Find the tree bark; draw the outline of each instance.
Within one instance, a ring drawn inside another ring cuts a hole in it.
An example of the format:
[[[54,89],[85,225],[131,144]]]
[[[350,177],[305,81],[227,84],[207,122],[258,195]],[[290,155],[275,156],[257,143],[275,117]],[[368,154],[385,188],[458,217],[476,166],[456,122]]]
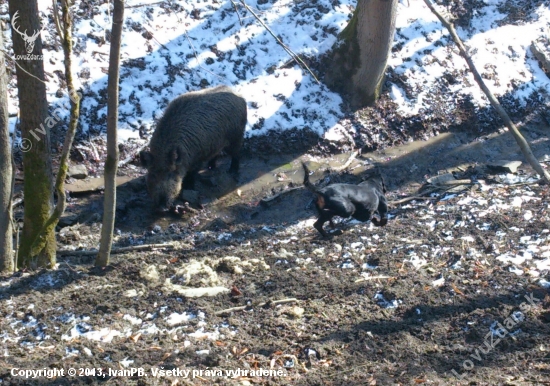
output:
[[[64,143],[55,184],[55,188],[57,195],[57,202],[53,212],[34,241],[31,250],[33,254],[36,253],[43,236],[51,232],[55,232],[55,228],[66,208],[65,180],[67,175],[69,157],[79,118],[80,96],[75,90],[72,72],[72,21],[70,13],[70,0],[62,0],[62,14],[61,23],[59,23],[59,17],[56,0],[54,0],[54,17],[63,49],[64,53],[65,75],[68,90],[70,98],[70,120]]]
[[[120,48],[124,13],[124,0],[114,0],[114,6],[111,39],[110,56],[109,60],[107,116],[107,157],[104,170],[105,178],[104,209],[99,253],[94,264],[100,267],[104,267],[108,265],[111,251],[116,210],[116,177],[119,153],[118,152],[117,128],[118,118],[119,77]]]
[[[0,272],[14,272],[13,247],[12,216],[12,172],[13,174],[9,130],[8,97],[7,90],[7,69],[5,65],[4,48],[3,23],[0,21],[0,62],[2,65],[0,68]]]
[[[398,0],[358,0],[357,6],[349,23],[339,36],[337,41],[324,63],[325,71],[324,82],[333,90],[339,93],[349,102],[351,107],[355,109],[371,105],[379,98],[385,75],[386,66],[394,36]]]
[[[53,268],[56,262],[55,258],[56,244],[54,231],[48,232],[39,242],[36,249],[37,253],[32,253],[31,249],[33,242],[51,214],[53,205],[53,194],[50,149],[50,134],[47,120],[48,110],[42,53],[42,41],[39,33],[41,29],[37,1],[33,0],[22,1],[18,0],[9,0],[9,11],[12,23],[12,36],[14,53],[17,60],[16,72],[18,89],[23,157],[25,209],[18,263],[19,267],[26,267],[33,268],[44,267]],[[26,43],[22,36],[34,37],[33,45]]]

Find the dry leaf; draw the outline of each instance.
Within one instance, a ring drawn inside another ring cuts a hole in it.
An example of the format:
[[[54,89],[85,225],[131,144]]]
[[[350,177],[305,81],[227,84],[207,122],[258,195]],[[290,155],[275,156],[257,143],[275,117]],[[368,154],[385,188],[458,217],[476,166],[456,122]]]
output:
[[[243,348],[239,354],[240,355],[242,355],[249,351],[249,350],[248,348],[244,348],[244,350]]]
[[[454,283],[451,284],[451,285],[453,289],[456,293],[461,295],[464,296],[464,293],[458,289]]]
[[[234,284],[231,289],[231,295],[234,296],[241,296],[242,294],[242,293]]]

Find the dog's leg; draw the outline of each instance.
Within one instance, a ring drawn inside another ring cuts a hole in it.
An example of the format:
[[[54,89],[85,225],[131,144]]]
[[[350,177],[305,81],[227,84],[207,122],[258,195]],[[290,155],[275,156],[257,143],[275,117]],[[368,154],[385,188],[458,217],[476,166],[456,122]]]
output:
[[[388,218],[387,220],[387,215],[388,209],[386,199],[383,195],[379,199],[378,212],[380,216],[380,220],[377,219],[373,217],[371,221],[372,221],[375,226],[384,226],[387,224]]]
[[[330,236],[323,228],[324,223],[328,221],[332,222],[332,217],[335,215],[329,211],[325,210],[319,210],[319,216],[318,220],[314,223],[314,226],[324,238],[330,238]]]
[[[328,238],[330,237],[328,233],[323,229],[323,225],[325,221],[323,221],[320,217],[314,224],[314,226],[324,238]]]

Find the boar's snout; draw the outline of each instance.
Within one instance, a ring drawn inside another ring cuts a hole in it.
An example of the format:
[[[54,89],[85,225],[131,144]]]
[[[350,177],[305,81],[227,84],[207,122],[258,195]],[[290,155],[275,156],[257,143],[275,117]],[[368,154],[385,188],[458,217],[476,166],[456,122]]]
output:
[[[172,172],[166,173],[149,171],[147,178],[147,187],[149,194],[152,199],[154,207],[157,211],[167,211],[177,197],[180,191],[183,178],[176,172]]]
[[[160,178],[155,178],[150,172],[147,178],[147,189],[150,195],[153,200],[153,204],[157,210],[163,211],[167,210],[178,196],[181,189],[182,177],[173,172],[172,172],[167,175]]]
[[[167,163],[163,157],[154,156],[152,152],[146,151],[140,152],[140,159],[143,167],[147,168],[146,184],[149,195],[152,199],[155,210],[162,212],[167,211],[177,197],[181,189],[183,178],[186,172],[185,168],[181,168],[181,162],[177,162],[181,159],[178,149],[174,149],[168,152],[170,156]]]

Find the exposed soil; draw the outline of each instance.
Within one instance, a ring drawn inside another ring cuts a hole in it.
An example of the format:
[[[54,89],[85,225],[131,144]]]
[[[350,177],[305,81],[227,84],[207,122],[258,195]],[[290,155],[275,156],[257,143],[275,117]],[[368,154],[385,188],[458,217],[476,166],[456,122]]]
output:
[[[229,161],[222,158],[216,171],[204,171],[197,188],[202,209],[195,203],[182,215],[160,215],[153,212],[145,190],[143,171],[133,160],[120,169],[115,248],[165,243],[167,247],[111,255],[111,264],[106,270],[93,269],[93,257],[77,255],[80,250],[97,249],[103,203],[98,181],[69,181],[70,203],[58,229],[59,267],[53,271],[25,272],[0,277],[0,385],[68,385],[91,384],[128,385],[373,385],[418,384],[534,385],[550,383],[550,275],[547,261],[550,249],[548,188],[534,183],[533,172],[525,163],[515,175],[499,175],[484,166],[491,161],[524,159],[510,134],[500,128],[492,109],[476,109],[466,97],[436,104],[420,118],[403,118],[396,113],[395,103],[385,94],[376,107],[348,113],[343,143],[325,141],[306,130],[291,130],[247,139],[238,182],[226,173]],[[379,229],[368,223],[338,222],[340,233],[329,240],[321,239],[312,226],[315,216],[311,193],[299,188],[303,177],[299,159],[308,160],[315,183],[358,182],[377,166],[387,181],[390,201],[425,193],[427,178],[450,172],[468,184],[435,189],[430,197],[391,206],[389,225]],[[550,148],[547,105],[542,101],[519,109],[513,100],[500,98],[516,122],[523,121],[522,131],[539,159],[549,162]],[[105,143],[103,137],[81,137],[72,154],[73,163],[84,163],[92,177],[101,177]],[[456,23],[464,28],[481,1],[444,1],[457,16]],[[64,369],[64,377],[25,379],[13,370]],[[280,370],[285,376],[226,376],[225,370],[261,370]],[[510,22],[520,23],[527,6],[518,1],[507,1]],[[146,139],[121,144],[121,159],[130,158]],[[154,376],[153,369],[196,371],[194,376]],[[189,297],[186,290],[203,288],[223,290],[215,296]],[[354,149],[362,151],[345,172],[330,171],[344,164]],[[141,376],[111,372],[142,368],[148,376]],[[67,376],[68,368],[89,369],[80,376]],[[440,83],[460,81],[456,74],[447,74]],[[53,132],[53,143],[61,143],[62,134]],[[388,81],[401,82],[389,68]],[[87,3],[82,1],[81,12],[92,12]],[[234,306],[245,309],[218,314]],[[437,100],[445,87],[430,96]],[[14,215],[21,221],[20,206]],[[263,200],[279,193],[277,200]],[[542,2],[529,1],[529,8]]]
[[[375,164],[383,171],[390,189],[390,200],[416,193],[427,177],[452,170],[458,179],[484,180],[482,184],[467,184],[451,195],[438,190],[432,200],[420,200],[392,206],[390,223],[382,229],[367,224],[343,222],[336,225],[344,232],[330,240],[321,239],[311,225],[315,216],[309,191],[296,189],[263,206],[260,200],[290,187],[300,186],[303,175],[296,155],[273,154],[260,158],[245,157],[238,183],[225,173],[229,159],[221,160],[218,170],[204,172],[197,189],[205,209],[162,217],[151,211],[139,167],[125,167],[124,174],[139,176],[119,186],[116,247],[166,243],[174,247],[152,251],[115,254],[108,270],[92,269],[93,257],[60,257],[58,270],[27,273],[2,278],[0,290],[0,330],[3,343],[0,378],[3,385],[139,384],[301,385],[430,384],[542,384],[549,380],[550,292],[539,279],[549,276],[547,267],[531,273],[550,248],[548,190],[536,184],[511,186],[482,165],[497,159],[521,159],[509,133],[497,133],[478,139],[454,132],[423,142],[361,155],[348,167],[353,173],[338,173],[327,170],[343,164],[350,154],[323,157],[301,155],[315,171],[313,181],[357,183]],[[60,249],[97,248],[102,194],[74,194],[63,225],[58,235]],[[11,369],[94,368],[95,376],[26,379],[10,374]],[[548,129],[534,127],[524,131],[541,159],[548,147]],[[520,254],[525,245],[534,245],[531,259],[520,265],[525,274],[519,276],[515,265],[495,259],[505,253]],[[232,378],[215,371],[280,369],[286,376],[244,376]],[[179,290],[220,286],[228,291],[211,297],[188,298]],[[196,371],[195,376],[152,376],[157,368]],[[148,376],[113,375],[112,370],[143,368]],[[526,179],[532,171],[522,166],[514,178]],[[218,316],[217,311],[240,306],[247,308]],[[269,302],[289,298],[297,301],[272,306]],[[508,205],[519,197],[522,206]],[[535,297],[531,306],[524,296]]]

